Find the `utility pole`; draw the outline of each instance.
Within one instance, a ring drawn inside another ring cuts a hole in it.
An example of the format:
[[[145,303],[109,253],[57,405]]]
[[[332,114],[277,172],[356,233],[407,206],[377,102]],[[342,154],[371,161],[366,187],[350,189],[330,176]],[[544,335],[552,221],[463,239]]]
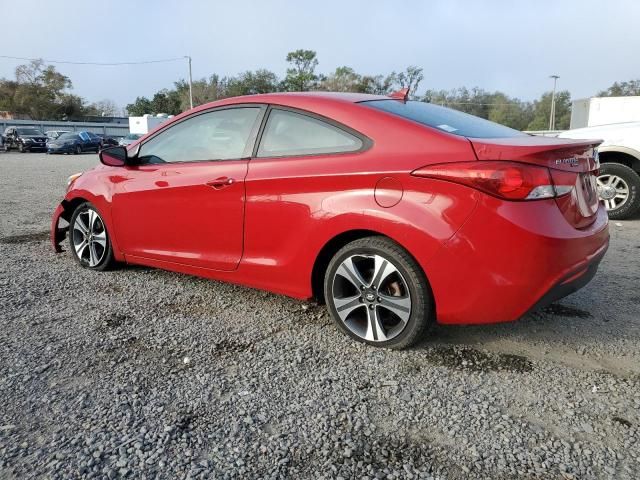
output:
[[[189,79],[189,89],[190,107],[192,110],[193,106],[193,102],[192,81],[192,60],[190,56],[185,56],[184,59],[185,57],[188,61]]]
[[[558,75],[552,75],[548,78],[552,78],[554,81],[552,95],[551,103],[551,107],[549,123],[549,130],[553,131],[554,129],[555,131],[555,97],[556,91],[557,79],[560,78]]]

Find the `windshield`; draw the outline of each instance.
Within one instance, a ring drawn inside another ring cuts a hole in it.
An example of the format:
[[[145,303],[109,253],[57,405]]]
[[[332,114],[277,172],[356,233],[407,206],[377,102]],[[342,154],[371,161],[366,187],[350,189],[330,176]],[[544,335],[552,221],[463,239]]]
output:
[[[142,136],[138,134],[129,134],[124,138],[131,140],[136,140]]]
[[[39,135],[43,135],[38,129],[34,128],[18,128],[17,131],[19,135],[29,135],[34,136]]]
[[[405,118],[442,131],[466,137],[479,138],[494,138],[524,136],[528,136],[517,130],[471,115],[455,110],[428,103],[417,101],[404,102],[390,99],[391,100],[377,100],[361,102],[361,104]]]
[[[63,140],[69,140],[76,139],[78,135],[74,133],[66,133],[59,136],[58,139]]]

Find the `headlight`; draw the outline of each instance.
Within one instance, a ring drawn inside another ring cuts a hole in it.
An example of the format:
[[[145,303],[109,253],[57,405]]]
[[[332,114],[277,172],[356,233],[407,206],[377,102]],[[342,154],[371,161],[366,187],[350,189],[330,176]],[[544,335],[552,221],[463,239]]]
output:
[[[71,176],[68,177],[67,182],[67,189],[69,189],[72,185],[82,174],[82,172],[71,175]]]

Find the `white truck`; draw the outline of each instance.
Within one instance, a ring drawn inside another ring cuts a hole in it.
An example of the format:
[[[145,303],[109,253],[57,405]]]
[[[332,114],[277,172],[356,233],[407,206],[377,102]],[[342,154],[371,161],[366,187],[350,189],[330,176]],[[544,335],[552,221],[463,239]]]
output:
[[[602,139],[603,143],[598,147],[599,157],[601,165],[598,181],[598,192],[606,207],[610,218],[615,219],[627,219],[640,210],[640,121],[629,122],[572,129],[558,134],[559,138],[588,139]]]
[[[594,97],[583,99],[574,100],[572,103],[570,128],[574,129],[627,122],[635,122],[640,121],[640,96],[623,96],[621,97]]]
[[[140,117],[129,117],[129,130],[131,134],[145,135],[162,123],[173,117],[173,115],[161,114],[154,115],[146,114]]]

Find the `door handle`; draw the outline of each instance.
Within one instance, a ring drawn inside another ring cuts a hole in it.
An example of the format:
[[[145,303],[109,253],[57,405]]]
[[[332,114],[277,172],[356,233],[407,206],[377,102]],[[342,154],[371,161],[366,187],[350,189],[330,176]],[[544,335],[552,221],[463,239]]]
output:
[[[236,181],[232,178],[231,178],[224,176],[226,177],[220,177],[214,180],[207,182],[206,181],[206,185],[211,187],[217,190],[219,190],[227,186],[233,185],[232,184]]]

